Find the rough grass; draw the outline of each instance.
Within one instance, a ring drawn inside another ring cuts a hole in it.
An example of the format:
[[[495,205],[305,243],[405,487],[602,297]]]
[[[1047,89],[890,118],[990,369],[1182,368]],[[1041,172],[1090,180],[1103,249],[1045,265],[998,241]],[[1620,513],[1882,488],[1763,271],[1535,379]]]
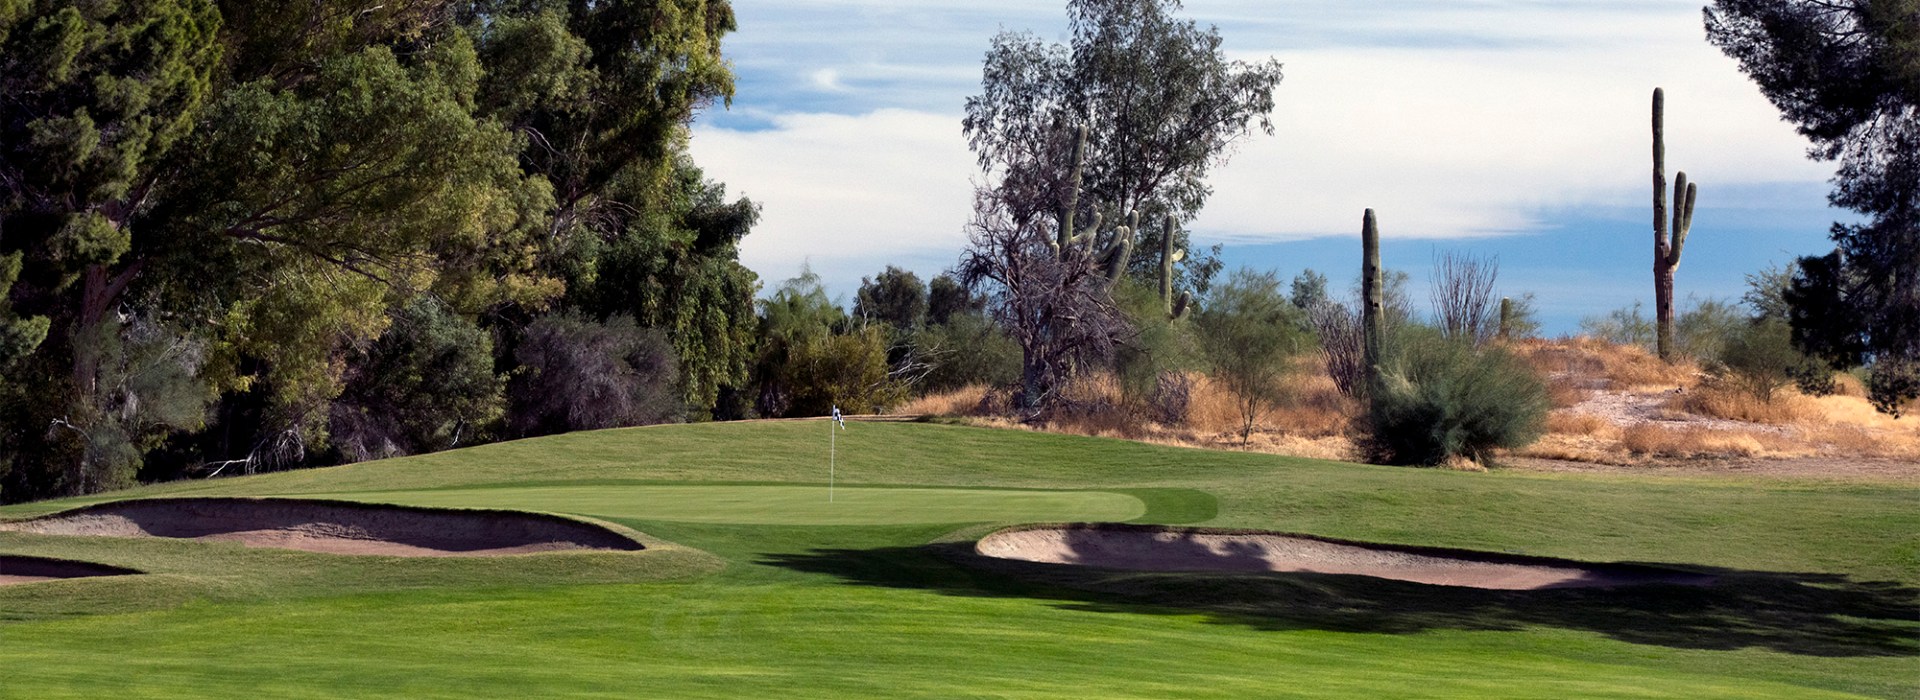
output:
[[[1920,490],[1744,479],[1702,481],[1386,468],[942,424],[854,423],[838,437],[838,479],[853,486],[924,487],[990,495],[1003,488],[1021,518],[1069,519],[1118,493],[1146,505],[1138,521],[1277,530],[1340,538],[1607,561],[1654,562],[1719,573],[1715,588],[1494,594],[1338,576],[1143,575],[984,567],[946,543],[1008,516],[999,502],[848,504],[889,514],[884,519],[844,518],[802,501],[825,484],[825,422],[795,421],[660,427],[568,435],[346,467],[145,488],[116,495],[316,495],[545,509],[620,522],[662,540],[647,552],[426,560],[332,556],[183,541],[96,539],[0,534],[0,551],[90,560],[152,571],[152,575],[0,587],[0,668],[9,668],[0,695],[256,697],[647,695],[661,697],[1250,697],[1297,693],[1332,696],[1647,697],[1913,697],[1920,674]],[[68,507],[76,501],[0,508],[2,518]],[[1064,491],[1094,496],[1038,506],[1028,494]]]

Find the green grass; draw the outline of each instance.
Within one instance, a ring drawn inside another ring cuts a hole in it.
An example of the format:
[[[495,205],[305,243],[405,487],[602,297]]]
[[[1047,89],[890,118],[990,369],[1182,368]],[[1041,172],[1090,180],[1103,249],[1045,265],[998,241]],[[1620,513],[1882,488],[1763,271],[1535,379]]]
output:
[[[506,507],[567,513],[617,522],[650,535],[648,551],[430,560],[332,556],[183,541],[61,538],[0,532],[0,553],[82,558],[153,573],[0,588],[0,697],[354,696],[1027,697],[1915,697],[1920,680],[1920,489],[1872,485],[1451,472],[1363,466],[943,425],[857,424],[839,436],[839,486],[826,504],[822,423],[776,422],[665,427],[577,434],[341,468],[165,485],[111,495],[303,495],[440,506]],[[1126,574],[977,560],[964,542],[998,524],[1074,520],[1119,520],[1275,529],[1344,538],[1611,561],[1656,562],[1720,574],[1717,587],[1491,593],[1343,576]],[[0,508],[0,518],[46,513],[98,498]]]

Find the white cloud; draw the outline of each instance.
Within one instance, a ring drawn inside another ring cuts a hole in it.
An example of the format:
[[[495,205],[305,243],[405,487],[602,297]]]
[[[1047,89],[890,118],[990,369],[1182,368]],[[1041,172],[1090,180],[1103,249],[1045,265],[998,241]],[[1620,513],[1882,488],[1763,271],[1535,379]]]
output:
[[[1234,241],[1276,240],[1356,233],[1362,208],[1374,208],[1394,236],[1440,238],[1522,232],[1548,225],[1541,213],[1558,208],[1636,206],[1648,197],[1650,91],[1656,84],[1667,90],[1668,164],[1701,182],[1702,202],[1712,202],[1720,185],[1823,181],[1831,169],[1804,159],[1804,143],[1729,60],[1704,41],[1696,4],[1672,2],[1412,2],[1188,0],[1188,15],[1220,26],[1228,48],[1241,58],[1277,57],[1287,65],[1274,116],[1276,136],[1255,135],[1210,179],[1217,191],[1195,228],[1204,238]],[[815,89],[856,86],[833,104],[811,104],[804,109],[842,114],[795,114],[773,105],[764,132],[697,126],[694,154],[711,175],[764,204],[765,218],[743,245],[742,260],[771,281],[791,276],[804,258],[841,286],[888,263],[912,263],[925,274],[953,261],[962,247],[975,166],[959,131],[960,104],[977,86],[979,56],[1002,15],[1008,28],[1032,28],[1051,38],[1063,24],[1057,8],[1045,8],[1057,26],[1036,26],[1031,3],[928,2],[904,6],[878,0],[810,0],[761,6],[735,0],[753,52],[741,68],[834,64],[809,76]],[[838,16],[863,30],[836,35],[848,43],[842,55],[793,60],[825,49],[789,29],[831,27]],[[772,29],[753,33],[760,18]]]
[[[957,257],[965,239],[962,227],[970,212],[971,174],[977,170],[962,138],[957,117],[900,110],[881,110],[858,116],[814,114],[776,116],[773,128],[759,132],[701,128],[693,140],[693,155],[711,177],[763,205],[763,219],[742,243],[741,262],[762,275],[768,286],[793,275],[810,259],[816,272],[836,281],[877,273],[883,265],[916,262],[923,273],[933,273]]]

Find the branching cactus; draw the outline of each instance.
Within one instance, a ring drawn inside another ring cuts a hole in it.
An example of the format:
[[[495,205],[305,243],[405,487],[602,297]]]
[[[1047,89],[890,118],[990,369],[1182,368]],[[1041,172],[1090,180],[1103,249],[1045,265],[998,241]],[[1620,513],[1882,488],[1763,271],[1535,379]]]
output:
[[[1669,362],[1675,361],[1673,297],[1674,293],[1674,272],[1679,264],[1686,239],[1691,227],[1697,194],[1697,185],[1689,182],[1685,172],[1677,172],[1673,187],[1673,207],[1670,232],[1668,226],[1664,147],[1664,94],[1660,88],[1655,88],[1652,99],[1654,271],[1656,300],[1657,350],[1660,359]]]
[[[1069,185],[1066,199],[1058,215],[1059,227],[1053,247],[1057,256],[1064,258],[1070,246],[1090,241],[1100,228],[1104,218],[1096,212],[1090,226],[1075,234],[1075,220],[1083,177],[1088,132],[1086,126],[1080,126],[1077,130],[1069,178]]]

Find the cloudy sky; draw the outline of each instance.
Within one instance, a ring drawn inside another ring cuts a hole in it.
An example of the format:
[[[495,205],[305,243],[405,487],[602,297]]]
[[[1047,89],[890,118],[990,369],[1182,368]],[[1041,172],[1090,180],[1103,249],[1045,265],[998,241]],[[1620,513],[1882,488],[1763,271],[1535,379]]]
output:
[[[1700,182],[1700,203],[1677,283],[1681,297],[1737,298],[1747,272],[1829,248],[1824,231],[1840,213],[1824,205],[1831,165],[1806,160],[1804,143],[1729,60],[1704,41],[1698,0],[1188,0],[1184,15],[1219,29],[1233,58],[1281,60],[1286,76],[1276,94],[1275,135],[1253,137],[1210,177],[1216,192],[1192,229],[1199,244],[1222,244],[1228,265],[1277,270],[1285,276],[1314,267],[1343,285],[1357,274],[1360,213],[1370,206],[1380,216],[1386,265],[1412,273],[1418,297],[1437,252],[1459,250],[1499,257],[1503,294],[1536,293],[1549,333],[1572,332],[1581,317],[1651,298],[1649,99],[1654,85],[1667,91],[1668,166]],[[696,120],[692,151],[709,176],[763,205],[763,220],[743,243],[742,259],[771,288],[809,264],[836,294],[849,298],[861,279],[892,263],[930,277],[953,265],[961,249],[976,166],[961,134],[962,103],[979,89],[981,61],[992,34],[1011,29],[1065,41],[1064,0],[732,0],[742,28],[724,46],[736,67],[739,91],[729,110],[717,105]]]

